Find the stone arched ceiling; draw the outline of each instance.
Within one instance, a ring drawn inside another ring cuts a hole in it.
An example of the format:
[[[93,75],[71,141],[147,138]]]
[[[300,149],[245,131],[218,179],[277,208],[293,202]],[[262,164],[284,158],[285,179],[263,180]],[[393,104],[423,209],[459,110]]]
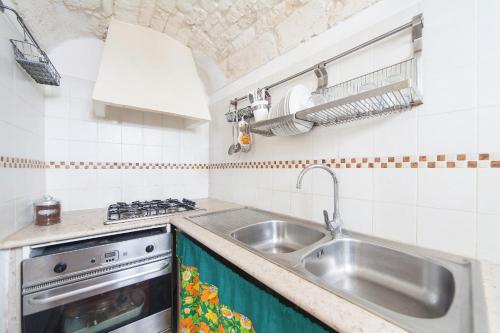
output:
[[[193,49],[199,67],[205,67],[201,70],[206,81],[212,79],[210,75],[219,76],[219,86],[223,77],[226,82],[237,78],[276,57],[286,52],[368,6],[379,0],[12,0],[45,47],[50,49],[59,43],[74,37],[95,36],[104,40],[109,20],[113,16],[120,20],[149,27],[169,35]]]

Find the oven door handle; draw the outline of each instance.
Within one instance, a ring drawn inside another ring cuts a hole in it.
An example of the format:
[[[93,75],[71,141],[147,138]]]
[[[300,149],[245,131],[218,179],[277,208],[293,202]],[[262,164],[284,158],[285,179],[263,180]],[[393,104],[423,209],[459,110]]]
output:
[[[163,270],[169,267],[170,263],[167,263],[161,267],[119,278],[108,281],[103,282],[67,292],[47,297],[35,297],[28,299],[28,303],[32,305],[44,305],[58,301],[67,298],[72,297],[89,292],[106,287],[113,284],[136,278],[158,272]]]

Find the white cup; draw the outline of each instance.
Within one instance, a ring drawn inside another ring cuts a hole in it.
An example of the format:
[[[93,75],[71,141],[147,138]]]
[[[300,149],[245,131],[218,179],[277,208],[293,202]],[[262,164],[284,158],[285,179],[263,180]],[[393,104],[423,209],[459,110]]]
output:
[[[258,100],[260,101],[256,101],[251,105],[255,121],[260,121],[267,120],[268,118],[268,101],[264,100]]]

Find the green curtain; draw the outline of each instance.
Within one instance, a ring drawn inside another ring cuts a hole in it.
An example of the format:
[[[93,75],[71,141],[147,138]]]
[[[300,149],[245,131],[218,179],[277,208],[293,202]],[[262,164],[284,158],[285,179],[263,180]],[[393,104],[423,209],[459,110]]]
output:
[[[199,301],[205,289],[205,301],[212,295],[212,304],[217,297],[217,303],[222,305],[217,309],[222,312],[229,310],[248,319],[253,326],[244,328],[234,326],[230,329],[225,329],[219,325],[219,332],[242,332],[253,331],[261,333],[288,333],[299,332],[304,333],[329,332],[328,330],[291,306],[283,302],[278,298],[253,284],[211,255],[205,250],[179,231],[177,235],[177,256],[181,264],[181,276],[184,272],[186,279],[181,285],[181,319],[184,311],[188,312],[197,307],[199,315],[206,310],[206,306],[200,306]],[[182,301],[182,297],[192,296],[197,293],[198,300],[187,299],[191,302],[198,302],[193,308],[193,303],[187,304]],[[192,279],[199,280],[199,293],[185,289],[193,288]],[[194,316],[195,320],[199,320],[198,316]],[[184,326],[184,332],[189,332]],[[302,292],[298,289],[297,294]],[[190,306],[190,310],[185,309]]]

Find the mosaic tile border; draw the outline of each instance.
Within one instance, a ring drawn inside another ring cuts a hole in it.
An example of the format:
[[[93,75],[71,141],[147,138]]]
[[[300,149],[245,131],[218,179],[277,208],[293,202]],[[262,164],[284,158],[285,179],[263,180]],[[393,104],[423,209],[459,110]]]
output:
[[[61,169],[209,169],[213,170],[226,169],[292,168],[296,169],[305,167],[310,164],[323,164],[333,168],[500,168],[500,153],[462,153],[460,154],[442,154],[375,157],[362,157],[319,159],[268,161],[244,162],[204,163],[146,163],[124,162],[104,162],[44,161],[31,159],[0,156],[0,168]]]
[[[462,153],[460,154],[444,154],[422,155],[393,156],[381,157],[362,157],[319,159],[293,160],[253,162],[238,162],[216,163],[210,164],[210,169],[258,168],[289,168],[293,169],[302,168],[310,164],[323,164],[332,168],[500,168],[500,153],[478,153],[470,154]]]
[[[158,163],[112,162],[75,162],[71,161],[69,162],[63,161],[57,162],[51,161],[46,163],[46,168],[51,169],[209,169],[209,163]]]
[[[26,158],[22,158],[10,157],[0,156],[0,168],[5,168],[28,169],[44,169],[45,167],[45,162],[40,160],[30,159]]]

